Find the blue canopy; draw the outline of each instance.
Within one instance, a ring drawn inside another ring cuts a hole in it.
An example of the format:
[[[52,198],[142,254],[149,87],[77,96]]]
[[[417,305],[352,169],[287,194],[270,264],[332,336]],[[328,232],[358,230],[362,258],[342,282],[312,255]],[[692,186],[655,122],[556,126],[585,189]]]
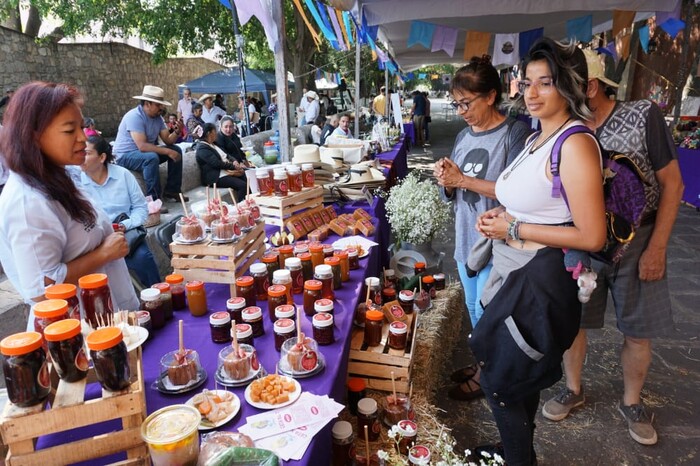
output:
[[[233,94],[242,92],[241,86],[240,73],[238,66],[227,69],[213,72],[187,82],[179,88],[188,87],[193,93],[228,94]],[[246,87],[248,92],[257,92],[276,91],[275,74],[246,68],[245,71]],[[293,83],[289,81],[289,87],[293,89]]]

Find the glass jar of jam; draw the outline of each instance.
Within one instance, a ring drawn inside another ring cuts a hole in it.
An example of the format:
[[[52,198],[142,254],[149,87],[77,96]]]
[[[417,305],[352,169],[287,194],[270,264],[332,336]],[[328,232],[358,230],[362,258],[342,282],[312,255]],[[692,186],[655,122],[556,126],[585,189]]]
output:
[[[254,289],[255,293],[256,301],[267,301],[267,290],[270,284],[268,275],[266,265],[262,263],[255,263],[250,266],[250,272],[253,278],[254,282]]]
[[[331,266],[326,264],[322,264],[315,267],[314,279],[320,281],[322,284],[321,297],[326,299],[335,300],[335,295],[333,289],[333,272]]]
[[[347,384],[348,391],[347,396],[347,400],[348,408],[350,412],[353,416],[357,416],[357,408],[358,402],[362,399],[366,397],[366,384],[364,380],[360,378],[354,377],[348,379]]]
[[[364,328],[365,324],[367,307],[367,302],[362,302],[358,304],[358,305],[353,316],[353,324],[358,327]]]
[[[368,300],[376,305],[381,306],[382,304],[381,294],[380,279],[377,277],[367,277],[365,280],[365,285],[369,290],[369,296]],[[364,294],[366,297],[367,295],[365,292]]]
[[[288,339],[296,337],[296,325],[294,320],[287,318],[284,318],[276,320],[273,326],[274,336],[274,346],[277,351],[281,351],[282,344]]]
[[[292,284],[292,294],[301,294],[303,291],[303,286],[304,282],[302,266],[300,258],[295,257],[290,257],[285,260],[285,269],[289,271],[291,276]]]
[[[171,287],[168,283],[157,283],[151,286],[160,291],[160,297],[165,315],[165,319],[171,319],[173,316],[173,307]]]
[[[312,243],[309,247],[311,255],[312,264],[314,269],[319,265],[322,265],[324,262],[324,246],[319,243]]]
[[[262,262],[266,267],[268,275],[268,281],[271,285],[272,281],[274,272],[280,269],[279,263],[279,259],[278,254],[269,252],[264,254],[262,258]]]
[[[43,336],[45,328],[51,324],[68,318],[68,302],[62,299],[51,299],[39,302],[34,305],[34,330]],[[45,340],[42,340],[42,346],[45,351],[49,351]]]
[[[49,395],[51,387],[50,378],[45,352],[42,348],[42,336],[37,332],[22,332],[8,336],[0,341],[0,352],[3,356],[3,372],[9,400],[14,404],[20,407],[32,406],[40,403]]]
[[[78,281],[80,289],[80,299],[86,321],[95,329],[100,325],[111,324],[112,321],[113,309],[110,290],[108,284],[108,278],[106,274],[97,273],[80,277]]]
[[[246,307],[252,306],[256,306],[256,295],[254,287],[254,281],[253,277],[249,276],[242,276],[235,279],[236,289],[236,295],[244,298],[246,302]]]
[[[290,165],[287,170],[288,173],[289,189],[290,192],[300,192],[302,189],[302,173],[300,169],[294,165]]]
[[[398,278],[395,273],[394,269],[384,269],[384,281],[383,288],[392,288],[398,291]]]
[[[445,274],[443,273],[437,273],[439,274],[434,274],[433,277],[435,281],[435,289],[436,291],[440,291],[445,289]]]
[[[307,243],[299,243],[294,245],[293,252],[294,256],[298,256],[297,257],[301,254],[305,253],[309,253],[309,247]]]
[[[242,312],[242,317],[243,323],[247,323],[251,326],[253,334],[253,338],[259,338],[265,334],[263,323],[262,312],[261,308],[254,306],[246,307]]]
[[[274,180],[273,178],[274,192],[275,196],[282,197],[287,196],[289,188],[288,183],[288,174],[284,168],[274,169]]]
[[[333,277],[333,290],[339,289],[342,285],[342,281],[340,261],[337,257],[329,257],[324,259],[324,263],[330,266],[332,271]]]
[[[303,303],[304,313],[308,316],[314,315],[315,311],[315,302],[321,299],[321,295],[322,283],[317,280],[306,280],[304,286],[304,290]]]
[[[248,323],[235,324],[236,336],[239,344],[247,344],[253,346],[254,341],[252,328]]]
[[[304,282],[313,279],[313,264],[310,252],[304,252],[297,255],[300,260],[302,269],[302,274]]]
[[[344,250],[335,250],[334,253],[334,257],[336,257],[340,260],[341,272],[341,282],[345,282],[349,280],[349,258],[348,253]]]
[[[46,287],[45,294],[46,299],[64,299],[68,304],[68,318],[81,320],[80,305],[77,295],[77,287],[73,284],[65,283],[63,284],[57,284]]]
[[[138,310],[136,314],[137,325],[145,329],[149,332],[148,338],[151,339],[151,334],[153,330],[150,314],[148,311]]]
[[[365,426],[367,428],[369,442],[378,440],[381,427],[379,421],[377,401],[369,397],[361,399],[358,403],[357,426],[357,431],[364,433]]]
[[[365,316],[364,339],[364,344],[368,346],[377,346],[381,343],[384,315],[381,311],[375,310],[368,310]]]
[[[329,313],[318,313],[312,317],[313,337],[316,341],[318,345],[329,345],[334,343],[333,322],[333,315]]]
[[[417,431],[417,424],[413,421],[404,419],[404,420],[399,421],[397,425],[400,438],[398,448],[399,446],[399,453],[403,455],[408,455],[410,448],[414,445],[416,441]]]
[[[293,257],[294,253],[293,254],[294,247],[291,245],[282,245],[277,248],[278,252],[279,269],[284,269],[287,258]]]
[[[293,304],[292,291],[292,280],[290,271],[286,269],[281,269],[274,272],[272,281],[273,285],[281,285],[285,287],[286,293],[287,304]]]
[[[106,327],[93,331],[87,338],[87,343],[94,366],[96,375],[98,380],[104,389],[110,391],[118,391],[126,389],[130,384],[130,369],[128,363],[128,355],[126,346],[123,341],[123,336],[121,330],[116,327]]]
[[[414,264],[414,275],[422,275],[426,270],[426,263],[424,262],[417,262],[415,263]]]
[[[332,257],[334,252],[334,249],[332,245],[328,244],[324,244],[323,247],[324,259],[327,258]]]
[[[196,280],[186,282],[187,301],[190,312],[193,316],[202,316],[206,314],[208,307],[204,284],[202,281]]]
[[[313,188],[315,181],[315,174],[313,164],[308,164],[302,164],[301,171],[303,188]]]
[[[88,371],[88,360],[85,352],[83,335],[81,333],[81,321],[74,319],[67,319],[49,325],[45,330],[44,336],[48,343],[48,347],[54,367],[59,377],[68,382],[73,382],[86,378]]]
[[[336,421],[332,428],[332,436],[333,440],[332,447],[332,453],[331,466],[352,466],[353,462],[353,453],[352,453],[354,438],[352,426],[348,421]]]
[[[287,305],[287,291],[285,286],[281,285],[273,285],[268,288],[268,313],[270,321],[274,322],[276,320],[275,316],[275,312],[276,308],[283,305]]]
[[[346,250],[348,254],[349,269],[352,270],[356,270],[360,268],[359,261],[359,255],[357,249],[353,248],[349,248]]]
[[[389,324],[389,329],[388,344],[390,348],[399,350],[403,350],[406,348],[407,340],[407,336],[408,328],[406,324],[400,321],[396,321]]]
[[[422,280],[422,286],[423,290],[429,293],[431,300],[436,298],[435,281],[432,275],[427,275],[422,277],[421,282]]]
[[[399,303],[403,310],[405,314],[412,314],[414,307],[414,295],[413,291],[409,290],[400,290],[398,297]]]
[[[153,288],[148,288],[141,291],[140,295],[141,309],[149,312],[151,317],[152,325],[154,329],[159,329],[165,327],[165,313],[162,302],[160,298],[160,290]]]
[[[414,466],[421,466],[425,465],[430,464],[430,460],[431,456],[430,450],[425,446],[421,445],[415,445],[409,449],[408,456],[409,461],[409,465]]]
[[[320,299],[314,302],[314,308],[315,314],[322,313],[327,313],[332,315],[334,312],[334,304],[332,300],[326,299]]]
[[[274,186],[273,181],[270,177],[268,170],[264,169],[257,169],[256,172],[256,178],[258,185],[259,192],[261,196],[271,196],[274,192]]]
[[[246,306],[245,298],[239,296],[228,299],[226,305],[232,321],[236,323],[242,323],[242,311]]]
[[[396,299],[396,290],[391,287],[387,287],[382,290],[382,301],[383,303],[387,303]]]
[[[295,305],[285,304],[277,307],[274,312],[275,316],[275,321],[285,318],[290,319],[296,321],[296,309]]]
[[[174,310],[181,310],[186,308],[186,301],[185,297],[186,293],[184,282],[184,277],[179,274],[172,274],[165,277],[166,282],[170,285],[171,289],[172,299],[172,305]]]
[[[212,341],[215,343],[227,343],[232,340],[231,331],[231,318],[229,313],[225,311],[221,311],[210,314],[210,328]]]

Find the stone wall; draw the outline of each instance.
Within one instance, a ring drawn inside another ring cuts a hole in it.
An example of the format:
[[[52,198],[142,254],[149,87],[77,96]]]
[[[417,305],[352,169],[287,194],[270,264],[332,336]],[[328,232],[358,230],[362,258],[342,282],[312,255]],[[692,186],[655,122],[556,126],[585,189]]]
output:
[[[120,43],[68,44],[53,44],[39,45],[31,38],[15,31],[0,27],[0,89],[4,93],[5,88],[16,88],[27,81],[38,80],[66,82],[77,86],[85,96],[84,115],[95,119],[98,127],[107,138],[115,136],[121,117],[137,103],[131,97],[140,94],[145,84],[157,85],[165,90],[167,99],[173,103],[172,111],[176,111],[177,85],[207,73],[223,69],[221,65],[204,58],[172,58],[159,65],[154,65],[148,52]]]

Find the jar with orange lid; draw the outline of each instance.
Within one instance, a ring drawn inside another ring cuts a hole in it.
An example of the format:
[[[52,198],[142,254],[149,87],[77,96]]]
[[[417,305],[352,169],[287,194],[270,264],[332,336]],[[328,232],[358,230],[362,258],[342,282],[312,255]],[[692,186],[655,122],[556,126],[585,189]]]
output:
[[[330,244],[324,244],[323,246],[324,258],[328,258],[333,256],[334,250],[333,246]]]
[[[246,303],[246,307],[256,305],[256,298],[254,286],[254,281],[253,277],[249,276],[243,276],[236,278],[235,282],[236,288],[236,295],[245,299]]]
[[[278,254],[268,251],[262,256],[261,261],[266,266],[268,277],[268,281],[271,285],[272,281],[274,272],[280,269],[279,258]]]
[[[312,243],[309,247],[312,263],[313,268],[324,263],[324,246],[320,243]]]
[[[204,282],[197,280],[196,280],[186,282],[187,301],[190,312],[193,316],[202,316],[207,314],[207,308],[208,308]]]
[[[128,354],[121,330],[116,327],[105,327],[94,331],[87,338],[87,343],[94,366],[97,378],[103,388],[109,391],[118,391],[126,389],[130,384],[130,369],[128,363]]]
[[[360,268],[359,263],[359,254],[356,248],[349,248],[345,250],[348,254],[349,269],[352,270],[356,270]]]
[[[290,257],[285,260],[285,269],[289,271],[292,282],[292,294],[301,294],[303,291],[303,287],[304,281],[301,260],[296,257]]]
[[[285,286],[281,285],[273,285],[268,288],[268,314],[271,322],[275,322],[275,309],[279,306],[287,304],[287,290]]]
[[[77,289],[76,285],[67,283],[57,284],[46,287],[45,294],[46,299],[64,299],[68,304],[68,318],[81,320],[80,305],[77,295]]]
[[[172,301],[172,306],[174,310],[181,310],[186,308],[186,301],[185,297],[186,293],[184,282],[184,277],[179,274],[172,274],[165,277],[166,282],[170,285],[171,289]]]
[[[108,284],[108,278],[106,274],[97,273],[87,275],[79,278],[78,282],[80,289],[80,300],[86,320],[94,329],[101,325],[112,323],[113,308],[110,290]]]
[[[301,261],[302,271],[302,275],[304,282],[313,279],[313,264],[310,252],[304,252],[296,255],[296,257]]]
[[[391,287],[387,287],[382,290],[382,302],[385,303],[396,300],[396,290]]]
[[[303,303],[304,313],[308,316],[313,316],[315,312],[315,305],[314,303],[318,300],[322,299],[321,291],[322,287],[322,283],[318,280],[307,280],[304,284],[304,288]]]
[[[246,307],[246,303],[243,297],[238,296],[228,299],[226,305],[232,321],[236,323],[242,323],[242,310]]]
[[[44,337],[48,343],[49,352],[54,367],[59,377],[68,382],[73,382],[84,379],[87,375],[88,371],[88,361],[84,347],[84,340],[81,331],[81,321],[74,319],[67,319],[52,324],[47,327],[44,332]]]
[[[283,269],[285,266],[285,262],[287,258],[293,257],[293,249],[294,249],[292,245],[283,245],[278,248],[279,258],[278,256],[279,265],[279,269]]]
[[[349,258],[348,253],[344,250],[335,250],[334,253],[334,257],[336,257],[340,260],[341,272],[341,282],[345,282],[349,280]]]
[[[314,279],[322,283],[321,296],[323,298],[333,300],[335,299],[335,295],[333,289],[333,272],[331,266],[326,264],[322,264],[315,267]]]
[[[272,285],[283,285],[286,289],[286,294],[287,304],[293,304],[292,289],[292,280],[290,271],[286,269],[281,269],[274,272],[273,276]]]
[[[264,263],[255,263],[250,266],[250,273],[254,281],[254,288],[256,299],[256,301],[267,301],[267,289],[270,284],[266,266]]]
[[[342,287],[342,281],[340,259],[336,257],[328,257],[324,259],[324,263],[330,266],[332,271],[333,277],[333,289],[336,290]]]
[[[173,316],[173,307],[171,287],[167,282],[162,283],[157,283],[152,285],[151,287],[160,291],[160,298],[165,317],[167,319],[171,319]]]
[[[35,304],[33,309],[35,318],[34,319],[34,330],[43,336],[46,327],[55,322],[69,318],[68,313],[68,302],[62,299],[49,299]],[[45,339],[42,344],[45,351],[48,351]]]
[[[42,347],[42,335],[37,332],[22,332],[8,336],[0,341],[0,352],[3,356],[3,372],[9,400],[14,404],[20,407],[26,407],[36,405],[42,402],[50,393],[50,377],[46,359],[46,354]]]
[[[414,263],[414,275],[419,275],[423,274],[426,270],[426,263],[424,262],[418,262]]]
[[[368,310],[365,315],[364,342],[367,346],[376,346],[381,343],[384,314],[380,311],[376,310]]]
[[[421,278],[423,290],[429,293],[431,300],[436,298],[435,280],[432,275],[426,275]]]

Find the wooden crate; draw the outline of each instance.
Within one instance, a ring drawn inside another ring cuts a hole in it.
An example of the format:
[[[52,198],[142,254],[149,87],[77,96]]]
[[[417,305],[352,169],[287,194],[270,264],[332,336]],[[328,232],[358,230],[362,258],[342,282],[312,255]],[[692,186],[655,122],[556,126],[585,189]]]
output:
[[[368,347],[364,344],[364,328],[353,328],[350,346],[348,370],[349,377],[363,378],[368,388],[384,391],[392,391],[391,372],[394,372],[396,391],[408,394],[411,378],[411,373],[414,349],[415,345],[414,336],[416,332],[418,316],[417,311],[407,315],[408,319],[407,323],[408,329],[407,344],[405,350],[398,350],[390,348],[388,344],[389,325],[385,322],[383,327],[382,340],[378,346]]]
[[[171,264],[175,273],[183,275],[186,280],[200,280],[204,282],[230,284],[231,296],[235,296],[235,281],[237,272],[247,270],[249,266],[262,256],[265,250],[265,236],[264,223],[258,222],[254,228],[237,241],[233,243],[220,244],[207,241],[196,244],[179,244],[174,242],[170,244],[172,255]]]
[[[3,442],[9,449],[5,463],[9,466],[38,466],[66,464],[95,459],[125,451],[128,459],[114,464],[122,466],[149,465],[150,461],[147,447],[141,437],[140,428],[146,416],[145,391],[140,347],[130,353],[130,363],[135,369],[132,373],[130,388],[120,392],[111,392],[103,390],[101,398],[84,401],[86,384],[96,381],[92,367],[86,380],[70,383],[58,380],[52,370],[52,391],[49,402],[26,408],[19,408],[8,401],[0,419],[0,432]],[[34,445],[38,437],[107,421],[121,418],[122,430],[98,435],[36,451]]]
[[[291,193],[287,196],[280,197],[274,196],[261,196],[257,193],[251,195],[258,205],[262,216],[267,224],[283,226],[287,218],[303,210],[322,205],[323,201],[323,186],[316,186],[312,188],[303,188],[301,192],[295,193]]]

